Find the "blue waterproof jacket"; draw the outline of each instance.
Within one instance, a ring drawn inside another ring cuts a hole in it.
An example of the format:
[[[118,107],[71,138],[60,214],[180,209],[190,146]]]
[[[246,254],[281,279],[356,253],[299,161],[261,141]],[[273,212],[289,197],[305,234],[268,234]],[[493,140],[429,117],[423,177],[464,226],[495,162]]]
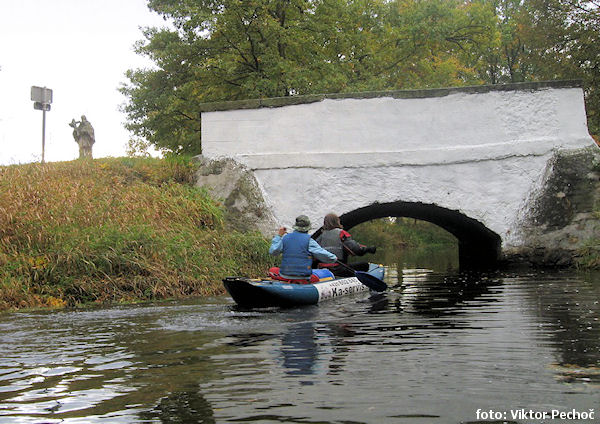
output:
[[[313,239],[306,233],[299,232],[295,231],[282,237],[279,235],[275,235],[272,240],[269,250],[269,254],[274,255],[284,254],[280,270],[280,275],[288,277],[299,277],[304,278],[311,275],[312,257],[322,262],[328,263],[336,261],[336,255],[324,249]]]
[[[282,254],[283,254],[280,269],[280,274],[294,276],[310,276],[312,272],[312,256],[309,250],[309,245],[311,238],[307,233],[295,232],[286,235],[282,240],[283,245]]]

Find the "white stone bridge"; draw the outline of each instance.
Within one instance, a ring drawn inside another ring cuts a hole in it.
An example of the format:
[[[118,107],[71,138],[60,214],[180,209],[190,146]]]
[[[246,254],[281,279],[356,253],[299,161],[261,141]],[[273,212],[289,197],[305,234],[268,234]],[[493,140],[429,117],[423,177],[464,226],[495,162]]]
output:
[[[274,217],[280,224],[291,227],[297,214],[307,214],[318,230],[326,213],[334,212],[341,216],[346,229],[370,219],[388,216],[409,217],[431,222],[454,234],[459,242],[459,257],[462,265],[489,265],[508,254],[532,247],[530,212],[551,175],[557,153],[597,149],[587,129],[582,89],[577,81],[555,81],[494,86],[307,96],[205,104],[202,113],[202,136],[203,156],[210,159],[230,157],[252,170]],[[568,197],[569,191],[565,190],[562,197]]]

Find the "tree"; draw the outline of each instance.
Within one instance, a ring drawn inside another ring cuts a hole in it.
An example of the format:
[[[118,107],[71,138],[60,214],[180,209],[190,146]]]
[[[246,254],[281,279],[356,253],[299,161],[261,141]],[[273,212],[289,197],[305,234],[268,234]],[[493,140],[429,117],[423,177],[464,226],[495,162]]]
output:
[[[463,85],[481,83],[481,79],[477,74],[475,68],[465,60],[475,50],[490,43],[490,33],[494,26],[494,15],[478,1],[459,1],[434,0],[422,1],[405,0],[389,3],[392,9],[389,15],[389,24],[392,28],[393,42],[392,59],[387,61],[392,86],[399,88],[420,88]]]
[[[477,43],[463,58],[466,64],[474,68],[482,81],[489,84],[513,83],[525,81],[531,79],[529,64],[527,60],[527,44],[522,35],[521,30],[523,17],[526,13],[523,0],[482,0],[477,2],[477,7],[481,9],[480,13],[485,15],[492,23],[487,29],[487,38],[481,42]]]
[[[201,152],[199,103],[211,101],[289,95],[295,91],[291,79],[310,80],[302,75],[306,73],[294,59],[303,48],[300,44],[305,43],[309,35],[303,25],[304,15],[311,7],[310,2],[303,0],[278,0],[274,1],[238,0],[213,1],[209,0],[151,0],[148,6],[172,22],[173,28],[145,29],[145,39],[137,44],[137,52],[153,60],[157,69],[131,70],[126,74],[130,82],[120,90],[130,99],[124,108],[128,116],[127,126],[135,135],[146,139],[160,149],[181,153],[197,154]]]
[[[149,7],[173,24],[171,28],[149,28],[144,31],[144,39],[136,45],[136,52],[152,59],[156,68],[127,71],[129,82],[120,89],[129,98],[124,110],[128,117],[127,128],[160,149],[177,153],[201,153],[199,105],[204,102],[297,95],[302,94],[449,86],[482,82],[473,66],[465,62],[464,57],[472,57],[477,45],[490,42],[488,34],[493,27],[495,15],[482,6],[482,1],[442,0],[149,0]]]
[[[600,0],[581,1],[577,0],[529,0],[527,4],[527,13],[522,32],[530,46],[529,60],[537,77],[541,79],[570,79],[574,78],[583,79],[589,130],[592,134],[600,135]]]

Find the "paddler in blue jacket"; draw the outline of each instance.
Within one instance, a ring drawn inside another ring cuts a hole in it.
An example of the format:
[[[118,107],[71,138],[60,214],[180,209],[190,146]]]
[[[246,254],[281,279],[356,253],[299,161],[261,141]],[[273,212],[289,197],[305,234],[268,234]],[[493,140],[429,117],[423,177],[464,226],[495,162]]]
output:
[[[293,226],[294,232],[286,234],[287,230],[284,226],[280,228],[277,235],[273,237],[269,251],[269,254],[276,256],[282,253],[282,261],[278,274],[281,279],[311,281],[313,257],[322,262],[335,262],[337,259],[336,255],[322,248],[308,233],[311,227],[310,219],[305,215],[301,215],[296,218],[295,225]],[[271,274],[275,273],[275,268],[270,270]]]

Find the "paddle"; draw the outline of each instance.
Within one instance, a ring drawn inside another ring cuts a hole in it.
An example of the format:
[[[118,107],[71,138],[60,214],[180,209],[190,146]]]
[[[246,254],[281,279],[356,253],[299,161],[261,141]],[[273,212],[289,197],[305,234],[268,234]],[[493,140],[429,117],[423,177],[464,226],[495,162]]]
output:
[[[388,287],[386,283],[380,279],[366,272],[362,271],[356,271],[350,267],[343,263],[338,260],[335,262],[353,273],[360,282],[374,291],[381,292],[385,291]]]

